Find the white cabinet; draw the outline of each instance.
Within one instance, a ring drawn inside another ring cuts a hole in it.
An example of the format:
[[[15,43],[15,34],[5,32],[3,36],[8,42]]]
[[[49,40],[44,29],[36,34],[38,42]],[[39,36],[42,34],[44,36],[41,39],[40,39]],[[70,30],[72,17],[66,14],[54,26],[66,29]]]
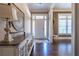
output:
[[[15,44],[16,41],[12,42],[14,43],[9,43],[8,45],[1,43],[0,44],[0,56],[30,56],[33,46],[33,42],[32,37],[27,37],[26,39],[22,40],[19,44]],[[19,38],[17,41],[20,40]]]
[[[28,37],[27,40],[27,48],[28,56],[30,56],[33,46],[33,41],[32,37]]]
[[[32,37],[28,37],[19,45],[18,49],[19,47],[19,54],[17,55],[22,56],[30,56],[33,46],[33,42]]]

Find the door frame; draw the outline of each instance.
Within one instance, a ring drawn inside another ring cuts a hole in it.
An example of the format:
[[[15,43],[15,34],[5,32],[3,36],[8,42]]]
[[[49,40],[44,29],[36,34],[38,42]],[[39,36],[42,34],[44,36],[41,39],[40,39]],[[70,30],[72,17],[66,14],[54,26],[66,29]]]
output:
[[[33,30],[32,32],[33,28],[32,24],[33,24],[32,14],[47,14],[47,19],[45,19],[43,20],[47,20],[47,33],[46,31],[47,36],[46,34],[47,37],[44,37],[48,39],[49,28],[48,30],[49,26],[49,24],[48,13],[46,12],[42,13],[44,12],[40,13],[34,13],[36,12],[32,13],[31,14],[31,35],[32,33],[33,34]],[[33,35],[32,35],[32,38],[34,38]]]

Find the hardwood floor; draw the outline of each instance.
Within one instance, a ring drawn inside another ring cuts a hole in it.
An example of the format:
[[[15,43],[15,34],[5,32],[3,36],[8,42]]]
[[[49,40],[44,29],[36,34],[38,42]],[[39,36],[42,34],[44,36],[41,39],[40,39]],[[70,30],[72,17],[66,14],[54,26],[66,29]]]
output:
[[[34,43],[34,47],[32,51],[31,56],[70,56],[71,54],[71,42],[68,40],[60,40],[62,41],[58,40],[60,41],[56,41],[52,44],[53,43],[44,42],[38,43]]]

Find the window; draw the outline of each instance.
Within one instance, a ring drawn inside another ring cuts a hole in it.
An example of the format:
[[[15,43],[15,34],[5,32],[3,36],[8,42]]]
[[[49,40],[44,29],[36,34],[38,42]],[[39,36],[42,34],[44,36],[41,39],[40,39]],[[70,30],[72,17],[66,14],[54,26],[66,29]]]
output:
[[[33,16],[32,14],[32,19],[47,19],[47,15],[43,14],[34,14]]]
[[[71,18],[71,14],[69,13],[59,13],[58,16],[58,33],[61,34],[71,34],[72,30],[71,32],[72,29],[70,28],[72,28],[71,23],[72,22]]]

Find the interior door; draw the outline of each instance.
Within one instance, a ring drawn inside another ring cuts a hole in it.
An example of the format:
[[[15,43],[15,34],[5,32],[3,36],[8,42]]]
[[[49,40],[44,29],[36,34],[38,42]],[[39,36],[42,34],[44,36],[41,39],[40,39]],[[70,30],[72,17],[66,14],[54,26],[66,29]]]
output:
[[[35,38],[44,38],[45,37],[44,34],[44,20],[42,19],[39,19],[35,20]]]

